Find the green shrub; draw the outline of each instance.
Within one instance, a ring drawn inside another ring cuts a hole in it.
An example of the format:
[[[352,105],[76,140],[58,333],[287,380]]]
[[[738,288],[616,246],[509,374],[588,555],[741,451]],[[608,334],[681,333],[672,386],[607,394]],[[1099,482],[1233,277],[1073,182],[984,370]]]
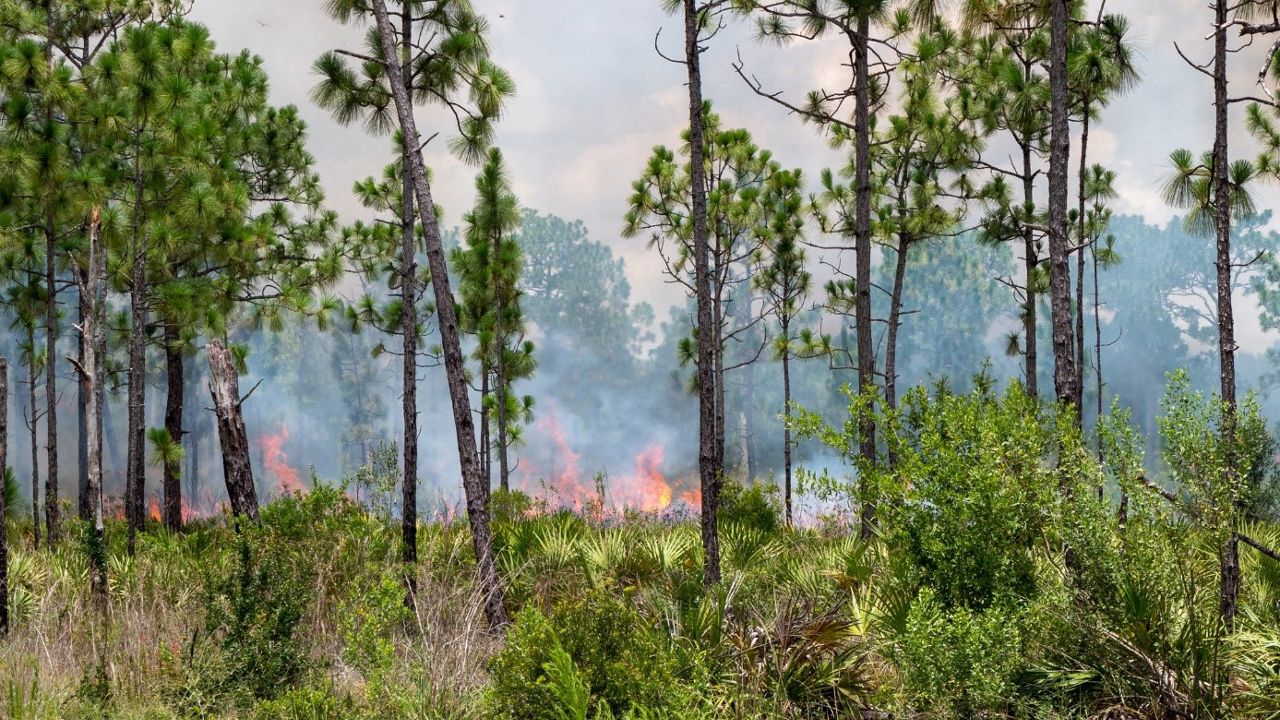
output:
[[[766,532],[772,532],[777,528],[779,512],[776,503],[776,488],[759,484],[748,486],[726,481],[721,491],[718,519],[722,525],[740,525]]]
[[[901,669],[913,705],[936,716],[960,718],[1003,715],[1015,695],[1017,674],[1022,670],[1022,635],[1020,614],[996,605],[977,611],[963,608],[945,610],[931,592],[925,589],[912,605],[901,650]]]
[[[227,576],[211,579],[206,600],[206,633],[218,640],[221,671],[209,679],[217,683],[216,694],[266,699],[273,698],[296,684],[309,667],[308,652],[298,627],[308,604],[311,588],[308,578],[309,569],[293,561],[285,543],[266,541],[252,542],[248,536],[259,531],[248,529],[240,541],[235,565]]]
[[[903,402],[905,425],[899,441],[894,497],[884,507],[891,544],[907,552],[918,569],[921,581],[936,591],[936,599],[945,607],[983,608],[1006,596],[1030,597],[1035,591],[1031,550],[1041,538],[1057,498],[1059,479],[1044,459],[1062,442],[1054,426],[1039,417],[1036,402],[1015,386],[1001,398],[978,392],[963,396],[943,394],[931,399],[922,391],[912,391]]]
[[[276,699],[260,702],[254,708],[251,720],[356,720],[360,716],[350,698],[339,698],[329,689],[297,688],[286,692]]]
[[[555,662],[555,648],[564,648],[588,690],[595,713],[608,712],[621,716],[636,706],[656,711],[674,711],[688,703],[678,681],[673,657],[662,638],[653,630],[653,623],[640,615],[628,603],[602,592],[592,592],[580,598],[561,603],[546,614],[532,607],[525,608],[508,631],[506,647],[489,662],[493,681],[486,701],[494,716],[511,720],[559,720],[563,703],[547,671],[547,665]]]

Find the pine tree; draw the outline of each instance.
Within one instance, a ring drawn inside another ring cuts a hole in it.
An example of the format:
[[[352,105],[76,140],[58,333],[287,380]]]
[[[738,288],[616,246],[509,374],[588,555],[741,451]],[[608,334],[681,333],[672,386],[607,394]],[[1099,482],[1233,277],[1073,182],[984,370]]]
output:
[[[327,54],[317,61],[317,71],[326,79],[316,91],[317,100],[345,122],[365,117],[371,130],[386,130],[397,124],[402,134],[406,204],[411,195],[417,204],[435,299],[467,503],[487,619],[495,627],[506,625],[507,617],[493,552],[485,489],[474,435],[456,314],[440,230],[413,112],[415,104],[428,102],[445,106],[457,117],[455,152],[474,159],[488,144],[505,99],[515,91],[510,77],[488,59],[485,21],[463,0],[427,0],[400,4],[397,29],[383,0],[374,0],[370,5],[342,0],[330,4],[330,14],[345,22],[372,17],[377,31],[369,35],[371,54],[343,51]],[[416,558],[416,520],[416,467],[405,473],[405,496],[414,502],[404,502],[404,560],[411,564]],[[405,348],[405,387],[413,385],[414,367],[409,360],[417,354],[416,346]],[[406,392],[406,442],[416,424],[416,413],[410,411]],[[361,59],[363,75],[356,74],[340,57],[344,55]],[[406,458],[416,454],[416,433],[405,449]],[[415,47],[412,37],[428,37],[427,48]],[[402,264],[411,263],[412,252],[402,252]],[[402,271],[402,281],[411,279],[415,274]]]
[[[513,383],[531,375],[534,369],[533,344],[525,339],[525,322],[521,304],[520,280],[524,262],[516,234],[520,220],[519,206],[509,184],[501,152],[492,148],[476,181],[476,204],[464,218],[466,247],[457,249],[451,258],[459,280],[461,329],[476,338],[475,355],[481,377],[481,456],[486,475],[491,475],[491,447],[498,449],[499,487],[505,491],[510,489],[510,466],[508,452],[514,439],[519,437],[520,426],[531,418],[533,402],[531,397],[517,398],[511,390]],[[491,424],[497,428],[496,441],[490,435]]]
[[[775,356],[783,366],[783,418],[784,512],[786,524],[789,528],[793,523],[792,403],[791,360],[797,357],[811,357],[828,354],[830,350],[830,338],[816,336],[811,328],[798,328],[797,323],[811,292],[812,276],[806,268],[805,252],[799,245],[804,222],[804,211],[800,190],[802,185],[800,173],[783,171],[771,180],[778,185],[779,199],[772,209],[768,220],[771,240],[763,267],[755,279],[756,285],[764,294],[769,311],[777,320],[780,332],[772,343]]]

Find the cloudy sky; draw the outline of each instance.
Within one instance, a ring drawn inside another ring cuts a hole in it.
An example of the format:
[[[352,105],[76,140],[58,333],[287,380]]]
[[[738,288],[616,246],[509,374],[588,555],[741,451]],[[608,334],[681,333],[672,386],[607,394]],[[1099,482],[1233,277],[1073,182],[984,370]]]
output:
[[[491,21],[494,56],[515,78],[519,91],[500,127],[498,141],[506,154],[521,203],[536,210],[584,220],[595,238],[610,244],[626,262],[636,298],[654,303],[661,316],[678,295],[658,274],[658,267],[641,240],[619,236],[630,186],[655,144],[676,144],[686,113],[681,67],[663,60],[654,50],[655,34],[668,54],[680,53],[680,27],[662,13],[658,0],[474,0]],[[1204,0],[1110,0],[1106,10],[1129,15],[1138,47],[1142,84],[1110,106],[1091,132],[1091,157],[1119,171],[1117,209],[1163,223],[1173,214],[1160,200],[1158,190],[1169,152],[1177,147],[1206,150],[1212,138],[1210,80],[1187,66],[1174,51],[1175,40],[1194,60],[1208,59],[1210,13]],[[358,48],[363,30],[337,24],[324,15],[321,0],[196,0],[192,18],[209,26],[224,52],[247,48],[265,58],[276,104],[296,104],[311,127],[311,145],[332,206],[350,220],[361,215],[349,189],[354,180],[377,172],[391,157],[387,138],[370,138],[360,127],[341,128],[310,101],[313,60],[327,49]],[[768,86],[796,99],[813,86],[839,87],[845,77],[838,48],[809,45],[778,49],[754,43],[749,27],[733,27],[717,37],[705,62],[706,91],[728,124],[745,127],[785,165],[803,168],[812,180],[821,168],[842,162],[813,131],[771,103],[752,94],[730,68],[737,56]],[[456,223],[472,200],[474,171],[437,149],[428,152],[447,225]],[[1265,48],[1257,46],[1233,56],[1233,92],[1250,95]],[[1233,154],[1252,155],[1241,120],[1236,121]],[[1280,195],[1270,189],[1262,193],[1263,207],[1273,206]],[[424,112],[423,123],[431,126],[433,117]]]

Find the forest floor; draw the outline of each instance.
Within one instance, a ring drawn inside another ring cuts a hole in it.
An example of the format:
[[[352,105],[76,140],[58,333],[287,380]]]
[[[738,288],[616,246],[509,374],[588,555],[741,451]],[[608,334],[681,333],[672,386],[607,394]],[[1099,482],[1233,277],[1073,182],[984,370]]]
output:
[[[31,550],[30,526],[11,529],[10,581],[14,629],[0,644],[0,716],[17,720],[65,718],[360,720],[380,718],[766,718],[890,717],[1169,717],[1211,701],[1229,717],[1274,717],[1280,683],[1280,569],[1247,555],[1245,609],[1237,632],[1221,640],[1196,614],[1212,615],[1214,561],[1201,540],[1181,531],[1181,546],[1159,547],[1169,528],[1132,519],[1132,564],[1099,568],[1078,585],[1118,586],[1112,600],[1087,600],[1062,577],[1060,552],[1040,543],[988,560],[989,579],[1004,586],[987,602],[958,603],[955,593],[978,593],[976,574],[964,589],[931,576],[902,538],[862,541],[839,521],[791,531],[782,527],[766,493],[732,489],[722,517],[724,585],[709,594],[701,588],[701,549],[696,522],[651,516],[537,511],[524,496],[494,496],[500,566],[514,620],[503,638],[488,629],[473,589],[470,536],[463,521],[422,526],[414,601],[406,607],[397,525],[327,487],[264,506],[261,525],[234,532],[224,518],[196,522],[180,535],[149,527],[132,558],[124,552],[122,525],[109,525],[110,608],[102,619],[89,603],[89,571],[78,524],[56,550]],[[1222,665],[1228,691],[1211,697],[1209,662]],[[1255,527],[1256,534],[1280,538],[1280,527]]]

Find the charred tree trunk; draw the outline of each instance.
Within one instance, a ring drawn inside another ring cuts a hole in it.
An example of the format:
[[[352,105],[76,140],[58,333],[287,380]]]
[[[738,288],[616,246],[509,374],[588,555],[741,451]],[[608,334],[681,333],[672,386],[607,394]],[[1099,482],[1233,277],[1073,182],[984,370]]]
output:
[[[400,272],[402,299],[401,332],[402,338],[402,387],[403,443],[401,559],[406,566],[406,599],[411,607],[416,588],[417,538],[418,422],[417,395],[418,326],[417,305],[417,246],[414,197],[411,175],[409,169],[416,148],[410,142],[410,136],[406,133],[403,140],[402,155],[402,186]],[[412,50],[412,7],[405,3],[401,13],[402,81],[411,103],[413,90],[412,72],[408,65]]]
[[[52,549],[59,541],[61,528],[59,502],[59,469],[57,419],[57,342],[58,334],[56,274],[55,270],[56,236],[53,208],[50,200],[46,198],[44,231],[45,245],[45,272],[46,292],[45,305],[46,355],[45,378],[46,426],[46,480],[45,495],[46,537],[48,546]],[[52,115],[46,115],[46,122],[52,125]],[[50,67],[54,66],[50,55]]]
[[[402,132],[415,151],[409,154],[409,169],[419,217],[423,227],[449,388],[469,519],[487,620],[494,628],[505,626],[508,620],[494,554],[493,541],[475,437],[456,313],[438,220],[429,182],[418,144],[419,138],[411,100],[401,74],[403,70],[396,51],[394,28],[391,24],[384,0],[371,0],[382,50],[389,66],[388,78]]]
[[[167,389],[165,417],[165,427],[171,442],[180,446],[184,445],[183,419],[185,392],[185,369],[182,355],[180,335],[177,326],[166,323],[164,331]],[[163,464],[163,521],[166,528],[174,532],[181,531],[183,523],[182,508],[181,465],[167,460]]]
[[[1077,403],[1078,394],[1072,321],[1068,220],[1068,168],[1070,148],[1069,102],[1067,78],[1068,0],[1051,0],[1050,45],[1050,66],[1049,70],[1051,115],[1049,178],[1049,216],[1048,229],[1050,264],[1051,324],[1055,367],[1054,371],[1056,400],[1060,403],[1073,406],[1078,420],[1080,409]]]
[[[1025,282],[1025,302],[1023,314],[1023,329],[1025,348],[1025,377],[1026,391],[1031,398],[1038,398],[1038,295],[1034,278],[1039,264],[1039,258],[1033,231],[1030,227],[1023,227]],[[1024,208],[1028,212],[1034,208],[1034,180],[1029,141],[1024,141],[1022,148],[1023,172],[1022,176]]]
[[[1216,277],[1220,371],[1220,392],[1224,408],[1222,433],[1226,448],[1227,482],[1235,483],[1235,432],[1237,403],[1235,357],[1236,347],[1232,298],[1231,217],[1228,145],[1227,44],[1228,10],[1226,0],[1216,0],[1213,5],[1215,10],[1214,57],[1214,88],[1215,138],[1213,148],[1212,192],[1216,231]],[[1220,612],[1222,623],[1229,633],[1233,627],[1237,610],[1240,576],[1238,539],[1233,526],[1220,551]]]
[[[699,419],[699,474],[701,494],[701,534],[704,550],[704,583],[708,586],[717,585],[721,579],[718,527],[719,486],[722,470],[717,464],[716,441],[715,351],[714,342],[711,270],[709,266],[709,237],[701,67],[701,51],[699,33],[699,11],[697,0],[683,0],[685,59],[688,80],[690,139],[691,199],[693,221],[694,264],[697,316]]]
[[[0,355],[0,636],[7,634],[9,627],[7,562],[8,558],[7,535],[7,520],[8,512],[4,482],[7,473],[8,449],[8,360]]]
[[[871,185],[869,173],[870,158],[869,13],[864,13],[859,17],[855,43],[855,224],[856,281],[855,315],[859,393],[873,393],[875,385],[875,359],[872,334],[871,279]],[[876,429],[870,408],[864,408],[858,420],[860,441],[859,452],[863,462],[868,467],[876,462]],[[864,472],[859,481],[859,496],[862,503],[860,535],[865,539],[871,537],[876,508],[869,483]]]
[[[237,516],[247,516],[255,522],[259,520],[258,503],[250,459],[248,439],[242,409],[243,400],[240,395],[238,376],[231,354],[223,339],[214,339],[209,342],[206,349],[210,370],[210,389],[215,411],[222,454],[226,486],[233,514]]]
[[[33,547],[38,548],[41,542],[40,489],[39,441],[38,426],[40,414],[37,403],[37,389],[39,382],[39,372],[36,364],[37,360],[34,353],[34,332],[29,330],[28,339],[32,351],[28,367],[29,391],[28,399],[30,422],[29,428],[30,436],[31,489],[33,528]]]
[[[91,519],[89,548],[91,595],[100,614],[105,614],[108,600],[108,587],[103,505],[103,406],[104,398],[103,357],[105,353],[105,249],[100,241],[99,213],[95,208],[89,224],[89,253],[88,266],[81,282],[82,311],[80,341],[81,358],[78,369],[82,387],[87,400],[84,413],[86,474],[87,482],[85,497],[88,515]]]
[[[128,527],[127,548],[130,555],[135,552],[136,534],[141,529],[144,521],[145,473],[146,341],[147,303],[146,241],[141,218],[142,207],[143,181],[141,170],[140,148],[135,146],[135,180],[131,247],[130,320],[128,374],[127,457],[125,496],[125,513]]]
[[[82,376],[77,383],[77,506],[79,519],[91,523],[92,517],[88,495],[88,440],[87,413],[90,393]],[[89,313],[89,299],[82,290],[77,301],[78,320],[82,328]],[[86,361],[85,350],[85,339],[83,333],[77,339],[77,359],[83,368]],[[77,283],[83,286],[84,282],[83,277],[77,276]]]

